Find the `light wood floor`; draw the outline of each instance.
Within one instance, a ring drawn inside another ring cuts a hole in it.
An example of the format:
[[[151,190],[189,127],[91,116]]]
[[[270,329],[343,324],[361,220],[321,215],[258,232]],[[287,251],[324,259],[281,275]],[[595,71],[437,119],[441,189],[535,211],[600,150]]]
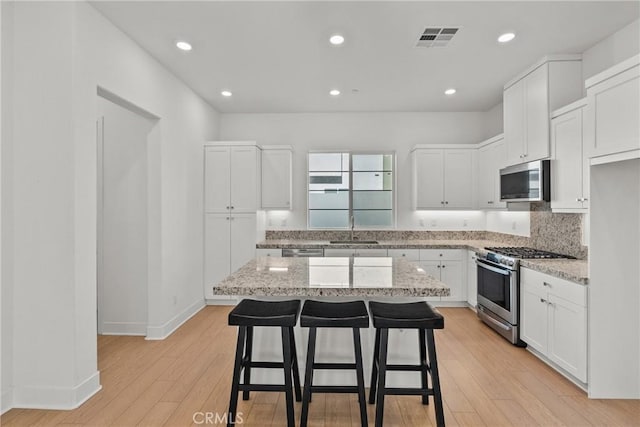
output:
[[[147,341],[139,337],[102,336],[98,338],[98,357],[103,389],[78,409],[72,411],[12,410],[1,417],[0,424],[7,427],[28,425],[49,426],[113,425],[118,426],[180,426],[197,425],[192,416],[199,411],[225,413],[228,403],[236,330],[226,325],[228,307],[211,306],[204,309],[165,341]],[[447,426],[614,426],[640,426],[640,401],[610,400],[589,400],[583,392],[525,350],[513,347],[478,321],[473,312],[463,308],[442,308],[446,329],[435,332],[445,408]],[[354,395],[314,395],[310,410],[309,426],[360,426],[358,408]],[[244,426],[286,426],[284,399],[283,393],[253,393],[250,401],[240,401],[239,411],[243,412]],[[385,426],[401,426],[412,427],[436,425],[432,405],[422,406],[418,396],[391,396],[385,403]],[[369,423],[373,426],[374,406],[369,404]],[[300,404],[296,402],[296,416],[299,417]]]

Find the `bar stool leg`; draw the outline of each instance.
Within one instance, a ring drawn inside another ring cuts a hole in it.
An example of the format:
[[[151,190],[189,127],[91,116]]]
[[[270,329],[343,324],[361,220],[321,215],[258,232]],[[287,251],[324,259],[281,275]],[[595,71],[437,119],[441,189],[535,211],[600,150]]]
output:
[[[294,412],[293,400],[292,367],[290,339],[289,328],[285,327],[281,327],[282,338],[282,342],[284,361],[285,396],[286,397],[287,419],[287,423],[288,427],[295,427]]]
[[[235,426],[235,419],[237,408],[239,389],[241,369],[242,369],[242,362],[245,343],[246,327],[240,326],[238,329],[238,334],[234,367],[231,392],[227,425],[229,427]]]
[[[295,342],[294,331],[292,327],[290,327],[289,330],[292,361],[293,378],[294,386],[295,398],[297,402],[301,402],[302,398],[301,386],[300,379],[298,361],[296,347]]]
[[[316,327],[311,327],[309,330],[308,346],[305,373],[305,382],[303,391],[303,395],[301,417],[300,427],[306,427],[308,419],[308,411],[311,394],[313,367],[315,357]]]
[[[369,404],[375,403],[376,389],[378,378],[377,379],[378,371],[379,356],[380,342],[380,329],[376,329],[375,338],[372,367],[372,371],[370,385]]]
[[[441,390],[440,386],[438,368],[436,354],[434,335],[433,329],[426,330],[431,376],[434,393],[435,411],[437,427],[444,427],[445,425]]]
[[[384,407],[384,401],[386,382],[386,368],[388,344],[388,328],[380,328],[380,338],[379,361],[379,366],[377,390],[376,416],[375,419],[375,427],[383,427]]]
[[[244,373],[244,384],[250,384],[251,367],[250,365],[252,361],[252,353],[253,331],[253,327],[248,325],[246,335],[246,339],[245,356],[243,357]],[[243,400],[249,400],[250,396],[250,392],[246,389],[243,393]]]
[[[427,361],[427,356],[425,336],[425,329],[418,329],[419,340],[420,362],[422,368],[421,373],[422,389],[428,389],[428,371],[429,369]],[[429,404],[429,395],[422,395],[422,402],[425,406]]]
[[[366,397],[364,385],[364,378],[362,356],[361,343],[360,330],[357,328],[353,328],[353,335],[355,359],[357,377],[358,395],[359,404],[360,408],[361,426],[366,427],[368,426],[366,403]]]

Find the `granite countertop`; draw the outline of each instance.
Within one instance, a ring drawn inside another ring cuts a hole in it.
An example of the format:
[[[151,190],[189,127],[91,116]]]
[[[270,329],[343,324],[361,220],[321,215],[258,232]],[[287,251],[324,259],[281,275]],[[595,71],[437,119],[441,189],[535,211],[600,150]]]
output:
[[[271,249],[288,248],[320,248],[351,249],[355,248],[370,249],[459,249],[472,250],[480,253],[486,251],[486,247],[514,246],[508,243],[490,240],[471,240],[467,239],[449,240],[440,239],[428,240],[379,240],[377,244],[332,244],[328,241],[314,240],[273,240],[269,239],[258,243],[255,248]],[[588,264],[586,260],[563,259],[555,260],[522,260],[521,265],[531,269],[580,284],[588,285]]]
[[[521,260],[521,266],[580,284],[584,285],[588,285],[588,263],[586,260],[564,259],[549,259],[545,260],[539,259],[531,260]]]
[[[374,297],[399,296],[415,297],[438,296],[450,296],[450,290],[446,285],[428,274],[417,265],[403,259],[396,259],[389,257],[325,257],[297,258],[260,257],[251,261],[214,287],[213,293],[219,295],[315,297],[322,296]]]

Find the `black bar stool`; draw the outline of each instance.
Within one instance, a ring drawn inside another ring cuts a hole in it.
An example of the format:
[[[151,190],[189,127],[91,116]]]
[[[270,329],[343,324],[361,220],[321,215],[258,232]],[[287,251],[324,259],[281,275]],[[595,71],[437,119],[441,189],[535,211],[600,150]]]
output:
[[[433,329],[444,329],[444,319],[442,315],[427,303],[422,301],[413,303],[390,303],[370,302],[369,307],[376,332],[369,402],[373,404],[377,400],[375,426],[382,427],[384,412],[384,399],[386,395],[421,395],[423,404],[429,404],[429,396],[434,396],[436,421],[439,427],[445,425]],[[419,334],[420,365],[411,365],[387,364],[388,337],[389,329],[400,329],[417,329]],[[416,371],[421,372],[421,388],[392,388],[386,387],[386,371]],[[428,386],[428,373],[431,377],[432,388]]]
[[[300,318],[300,326],[310,328],[309,336],[302,407],[301,427],[306,427],[308,418],[308,411],[312,393],[358,393],[360,408],[361,426],[366,427],[368,424],[367,419],[360,333],[360,328],[369,328],[369,317],[365,303],[361,301],[333,303],[329,302],[321,302],[308,300],[304,304]],[[355,363],[315,363],[315,349],[317,328],[352,328],[355,358]],[[357,386],[313,386],[313,379],[314,369],[346,370],[355,368],[357,377]]]
[[[235,425],[239,391],[243,391],[243,400],[248,400],[252,391],[285,392],[287,412],[287,427],[295,427],[293,399],[292,372],[296,401],[301,401],[300,381],[293,329],[296,323],[300,309],[300,300],[282,301],[260,301],[244,299],[229,314],[228,324],[239,326],[229,410],[228,427]],[[283,362],[257,362],[252,360],[252,350],[253,326],[281,327],[283,354]],[[251,368],[271,368],[284,369],[285,385],[257,384],[250,384]],[[240,375],[244,368],[244,382],[240,385]]]

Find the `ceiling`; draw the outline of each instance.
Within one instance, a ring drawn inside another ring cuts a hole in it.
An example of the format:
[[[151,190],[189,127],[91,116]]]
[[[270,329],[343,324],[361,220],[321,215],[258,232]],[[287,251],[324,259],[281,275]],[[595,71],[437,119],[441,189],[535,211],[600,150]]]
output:
[[[372,111],[400,112],[445,111],[486,111],[500,102],[503,84],[546,54],[581,52],[639,17],[639,2],[587,1],[547,2],[371,1],[286,1],[282,2],[208,1],[108,1],[91,4],[219,111],[225,113],[254,113]],[[448,46],[440,48],[419,48],[415,46],[425,27],[461,27]],[[514,31],[517,37],[508,44],[498,44],[496,38],[505,31]],[[334,47],[327,40],[334,33],[342,33],[346,40],[342,46]],[[193,51],[183,53],[174,44],[181,38],[193,44]],[[454,96],[445,96],[444,90],[451,87],[458,89]],[[329,90],[336,88],[342,92],[338,97],[329,96]],[[222,89],[233,92],[233,97],[225,98],[221,94]]]

